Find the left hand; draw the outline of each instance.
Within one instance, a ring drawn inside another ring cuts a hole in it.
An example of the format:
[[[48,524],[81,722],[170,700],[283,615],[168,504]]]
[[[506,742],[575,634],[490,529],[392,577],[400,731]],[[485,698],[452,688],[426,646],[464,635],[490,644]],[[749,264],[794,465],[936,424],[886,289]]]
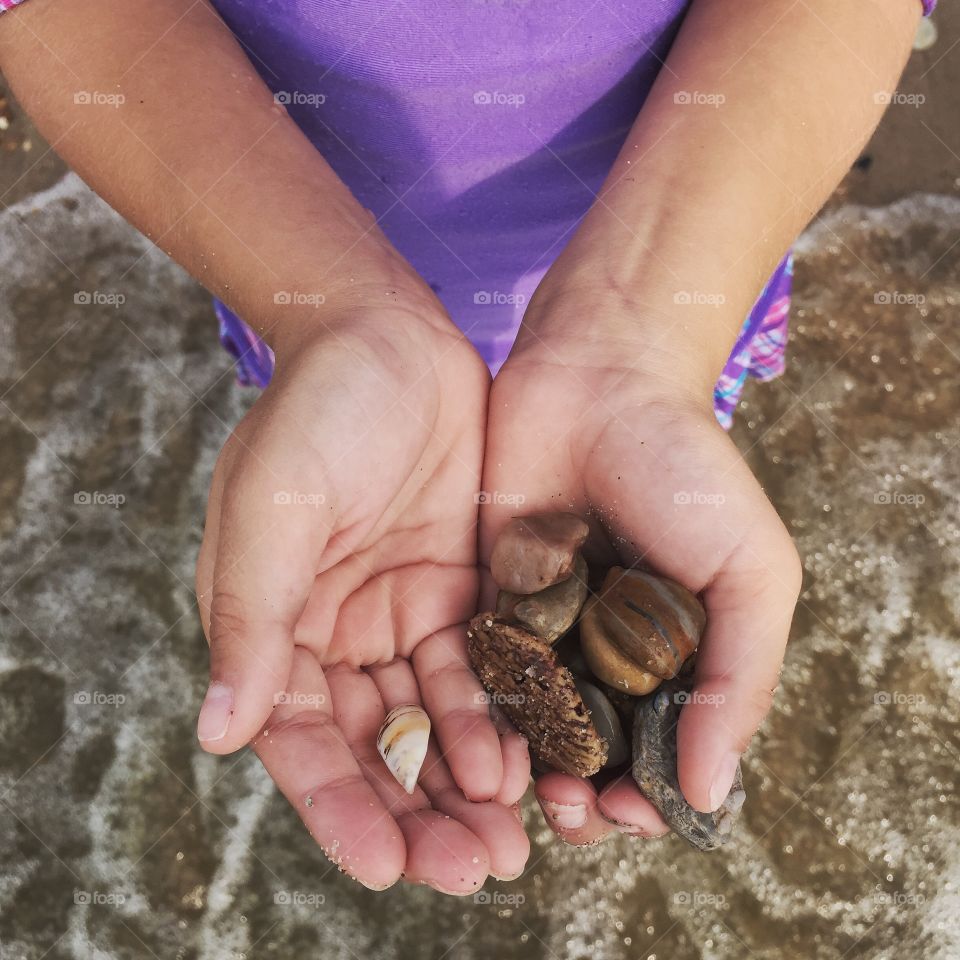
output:
[[[694,375],[683,357],[648,359],[643,348],[596,336],[605,316],[624,309],[610,298],[579,301],[574,296],[553,298],[549,310],[567,313],[552,325],[558,336],[532,335],[527,326],[491,389],[483,489],[524,497],[522,509],[492,502],[481,510],[481,557],[488,562],[495,535],[512,514],[567,510],[592,518],[588,558],[603,563],[646,564],[701,595],[707,611],[707,629],[698,652],[693,700],[683,709],[678,734],[679,782],[687,800],[700,811],[715,810],[728,791],[738,760],[771,705],[801,579],[801,566],[789,534],[744,461],[713,416],[711,379]],[[627,774],[597,790],[593,784],[558,772],[540,776],[535,789],[548,823],[567,842],[587,845],[615,832],[652,836],[666,832],[666,826]],[[486,575],[484,609],[494,602],[495,588]],[[579,326],[584,335],[564,338],[563,332]],[[608,329],[626,329],[622,315]],[[536,297],[527,314],[535,317],[539,308]],[[594,317],[592,328],[584,329],[583,316]]]
[[[205,534],[197,569],[198,602],[211,653],[210,686],[197,727],[204,748],[221,755],[249,744],[329,858],[361,883],[379,891],[401,878],[458,896],[474,893],[491,873],[504,879],[520,874],[530,847],[513,807],[526,788],[530,769],[524,744],[515,734],[498,735],[466,657],[465,622],[474,610],[477,591],[475,493],[479,484],[489,371],[428,293],[396,287],[392,305],[361,297],[350,305],[330,299],[302,337],[279,341],[276,375],[228,440],[214,471]],[[391,708],[421,703],[433,722],[431,745],[413,793],[403,792],[376,750],[378,729]]]

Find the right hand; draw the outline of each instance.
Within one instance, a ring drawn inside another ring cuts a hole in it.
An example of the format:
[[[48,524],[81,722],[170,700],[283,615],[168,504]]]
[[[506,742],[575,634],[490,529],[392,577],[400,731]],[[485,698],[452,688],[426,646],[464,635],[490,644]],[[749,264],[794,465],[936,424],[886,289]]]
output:
[[[632,347],[604,331],[625,329],[643,317],[642,306],[592,291],[586,299],[561,285],[538,292],[524,318],[525,328],[491,388],[484,489],[521,493],[526,513],[556,510],[556,504],[597,521],[588,549],[598,566],[646,564],[703,597],[708,622],[697,655],[692,699],[683,707],[678,728],[678,782],[687,801],[699,812],[715,811],[730,790],[736,766],[772,703],[803,572],[789,533],[733,443],[717,422],[713,407],[713,375],[700,356],[675,351],[665,376],[656,349]],[[593,782],[553,771],[537,779],[536,794],[551,828],[566,842],[591,845],[616,832],[640,836],[662,835],[668,827],[628,774]],[[481,514],[482,554],[489,558],[497,534],[511,514],[507,506],[493,504]],[[590,337],[578,331],[577,320],[591,315]],[[680,328],[682,317],[663,318],[665,329]],[[575,331],[571,339],[555,331]]]
[[[326,307],[320,331],[279,356],[274,380],[227,440],[214,472],[197,574],[198,601],[210,651],[210,686],[197,731],[205,750],[223,755],[249,743],[330,859],[363,884],[380,890],[402,877],[449,893],[469,894],[488,876],[515,877],[524,866],[530,847],[514,809],[529,780],[526,744],[514,733],[498,734],[465,653],[465,625],[477,602],[476,523],[489,375],[482,361],[437,305],[422,309],[423,296],[387,306],[350,307],[349,316],[332,316]],[[375,738],[387,710],[407,702],[421,702],[431,717],[435,736],[413,796],[405,795],[378,755]]]

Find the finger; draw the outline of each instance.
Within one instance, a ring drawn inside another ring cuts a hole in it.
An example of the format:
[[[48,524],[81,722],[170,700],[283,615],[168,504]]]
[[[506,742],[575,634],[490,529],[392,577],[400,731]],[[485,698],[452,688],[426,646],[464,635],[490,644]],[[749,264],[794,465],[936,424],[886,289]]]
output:
[[[312,837],[338,867],[371,889],[385,889],[400,877],[408,857],[402,829],[364,777],[344,735],[334,721],[331,694],[319,664],[307,650],[297,648],[286,697],[276,707],[266,727],[252,746],[278,787],[305,823]],[[380,708],[375,698],[361,691],[353,709],[364,716]]]
[[[467,799],[453,777],[432,737],[420,781],[434,808],[452,817],[471,829],[484,845],[488,855],[489,871],[499,879],[513,879],[520,875],[529,855],[529,841],[523,829],[521,820],[513,808],[516,799],[508,803],[496,801],[474,802]],[[406,661],[398,661],[390,667],[396,677],[398,667],[408,673],[404,681],[388,684],[392,693],[396,694],[399,687],[403,687],[406,695],[413,696],[410,685],[416,681]],[[525,770],[524,789],[529,778],[529,761],[524,740],[514,733],[506,735],[515,742],[519,741],[524,754],[518,765],[521,772]]]
[[[457,820],[437,810],[429,809],[404,815],[399,821],[405,836],[409,837],[404,878],[410,882],[425,884],[441,892],[457,896],[464,896],[474,892],[483,884],[489,872],[490,863],[486,848],[469,828]]]
[[[531,765],[528,743],[525,737],[519,734],[501,709],[495,704],[490,704],[489,709],[491,719],[500,738],[501,753],[503,762],[503,781],[496,798],[497,801],[511,807],[519,801],[525,793],[530,781]]]
[[[473,802],[465,798],[432,738],[419,782],[434,807],[468,827],[484,845],[489,869],[500,879],[519,876],[529,854],[529,841],[510,806],[495,802]],[[389,710],[402,703],[419,703],[417,680],[407,661],[399,659],[386,665],[369,669],[381,691],[385,708]]]
[[[451,788],[431,797],[434,808],[464,825],[484,844],[488,858],[488,871],[498,879],[504,880],[515,879],[521,874],[529,856],[530,846],[529,840],[510,806],[494,801],[475,803],[465,798],[459,788]]]
[[[652,837],[662,836],[669,832],[669,828],[652,804],[642,795],[629,773],[625,773],[604,786],[599,793],[597,801],[598,811],[602,817],[613,824],[618,832],[633,836]]]
[[[524,795],[530,782],[531,766],[528,744],[525,738],[516,732],[501,735],[500,742],[504,773],[502,784],[495,798],[500,803],[511,806],[518,802]]]
[[[486,697],[479,681],[468,665],[465,628],[456,626],[432,634],[417,646],[413,654],[413,665],[426,709],[431,718],[445,758],[456,781],[469,799],[476,801],[490,800],[497,796],[503,781],[503,764],[499,737],[490,719]]]
[[[718,808],[730,790],[739,759],[771,706],[800,584],[801,568],[791,542],[784,532],[779,544],[773,534],[761,545],[750,539],[745,540],[704,594],[708,625],[697,656],[694,689],[682,711],[678,727],[679,783],[687,801],[703,813]]]
[[[403,877],[411,882],[427,884],[445,893],[458,894],[470,893],[483,883],[491,867],[490,856],[485,842],[456,813],[434,809],[417,811],[398,819],[407,842],[408,858]],[[421,703],[416,678],[408,661],[397,659],[387,664],[370,667],[366,671],[378,689],[384,710],[388,712],[400,704]],[[433,736],[417,783],[430,800],[432,807],[437,807],[437,798],[460,792],[436,745]]]
[[[729,790],[739,757],[767,711],[777,679],[800,582],[800,567],[791,538],[739,453],[708,411],[696,416],[673,407],[645,410],[642,422],[622,421],[607,429],[602,450],[597,451],[590,493],[599,502],[643,505],[620,514],[613,526],[623,538],[624,561],[630,563],[638,557],[703,596],[708,622],[697,654],[695,691],[682,711],[678,729],[678,771],[681,788],[688,802],[703,813],[717,808]],[[670,444],[636,443],[669,435]],[[691,491],[711,494],[709,498],[692,498]]]
[[[287,463],[290,453],[263,447],[257,451],[243,451],[225,480],[209,613],[210,684],[198,721],[198,737],[205,749],[215,753],[228,753],[250,741],[268,717],[276,694],[286,688],[294,643],[294,627],[311,589],[327,537],[326,512],[317,510],[306,498],[292,498],[291,485],[274,472],[270,463]],[[301,475],[309,476],[307,465],[300,465]]]
[[[197,559],[195,578],[195,588],[201,622],[205,636],[209,638],[210,609],[214,576],[214,567],[219,539],[219,529],[223,488],[223,457],[214,468],[209,491],[202,540]]]
[[[395,817],[410,812],[431,807],[429,799],[420,786],[416,786],[412,794],[408,794],[387,767],[377,748],[377,735],[383,723],[386,711],[376,686],[371,677],[362,671],[340,665],[324,671],[331,695],[333,719],[343,734],[346,742],[367,780],[387,810]]]
[[[364,669],[377,688],[385,713],[403,704],[423,704],[416,676],[409,662],[401,658],[396,658],[388,663],[372,665]],[[450,788],[456,785],[451,773],[437,746],[433,729],[427,751],[418,779],[418,785],[429,796]]]
[[[597,794],[592,782],[557,772],[549,772],[539,777],[535,784],[535,794],[543,812],[545,821],[556,834],[567,843],[574,845],[588,845],[598,843],[615,831],[614,826],[603,819],[597,807]]]

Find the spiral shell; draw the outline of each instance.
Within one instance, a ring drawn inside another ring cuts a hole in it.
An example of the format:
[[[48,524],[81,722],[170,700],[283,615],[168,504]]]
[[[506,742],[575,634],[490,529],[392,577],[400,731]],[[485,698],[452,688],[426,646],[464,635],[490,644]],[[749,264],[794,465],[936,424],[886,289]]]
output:
[[[431,726],[430,720],[426,713],[419,705],[405,704],[396,707],[388,713],[377,737],[377,748],[390,772],[409,795],[413,793],[427,751]]]

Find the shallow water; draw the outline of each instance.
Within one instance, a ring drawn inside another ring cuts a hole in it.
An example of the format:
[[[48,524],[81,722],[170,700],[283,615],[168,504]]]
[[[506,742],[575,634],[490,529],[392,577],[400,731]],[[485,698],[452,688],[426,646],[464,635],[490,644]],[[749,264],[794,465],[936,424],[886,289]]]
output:
[[[745,762],[748,804],[735,842],[712,855],[700,855],[676,839],[615,841],[582,851],[556,845],[529,805],[524,813],[535,840],[529,868],[515,884],[488,882],[482,896],[457,900],[408,886],[373,895],[331,869],[251,755],[214,760],[194,747],[194,713],[203,691],[206,651],[193,608],[192,575],[208,478],[220,444],[253,396],[238,389],[219,349],[206,294],[71,177],[0,214],[0,397],[0,447],[7,453],[0,488],[0,794],[8,815],[0,819],[0,957],[218,958],[304,955],[351,958],[594,957],[725,958],[957,957],[960,953],[960,849],[955,781],[960,741],[960,540],[959,330],[960,200],[920,196],[876,211],[844,206],[825,216],[800,243],[790,366],[782,381],[750,387],[734,434],[798,541],[808,571],[776,707]]]

